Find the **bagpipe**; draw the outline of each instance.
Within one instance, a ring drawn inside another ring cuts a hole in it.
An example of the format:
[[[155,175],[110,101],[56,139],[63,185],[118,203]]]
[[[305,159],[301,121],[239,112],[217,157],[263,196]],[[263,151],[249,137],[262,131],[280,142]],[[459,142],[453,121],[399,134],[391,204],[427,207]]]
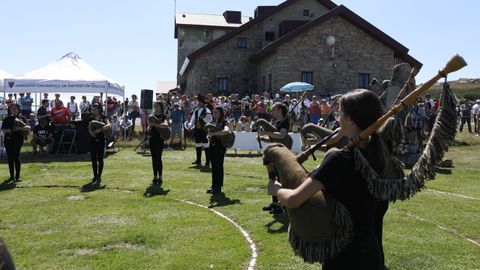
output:
[[[235,139],[235,134],[230,128],[230,131],[225,135],[216,135],[215,137],[219,139],[226,148],[230,148],[234,145]],[[210,124],[206,124],[204,127],[205,132],[209,132],[207,131],[213,132],[217,131],[216,129],[216,125],[212,123],[208,123]]]
[[[437,75],[394,104],[391,109],[361,133],[359,138],[355,138],[349,142],[348,147],[352,147],[354,154],[355,168],[366,181],[369,192],[376,198],[380,200],[391,201],[408,199],[425,187],[426,180],[433,179],[435,175],[435,169],[433,165],[442,158],[449,145],[453,142],[456,130],[456,99],[446,83],[442,93],[440,109],[431,135],[423,153],[408,175],[403,174],[403,167],[396,163],[392,156],[391,167],[382,178],[372,169],[356,145],[362,141],[368,140],[369,136],[381,128],[387,123],[394,123],[391,117],[413,102],[442,77],[446,79],[447,75],[464,67],[466,63],[462,57],[455,55]],[[289,223],[288,239],[295,254],[301,256],[307,263],[320,262],[338,255],[349,242],[353,234],[353,227],[350,214],[344,206],[331,197],[326,192],[320,191],[297,208],[287,208]],[[271,179],[278,175],[278,180],[284,188],[295,189],[308,178],[308,173],[302,165],[311,155],[337,133],[334,132],[297,156],[280,144],[272,144],[266,147],[263,154],[263,160]],[[309,132],[314,133],[320,130],[319,137],[325,134],[323,129],[309,127]]]
[[[304,126],[300,131],[302,137],[305,143],[305,145],[315,145],[317,144],[326,137],[333,134],[334,132],[333,130],[326,128],[320,126],[312,123],[309,123]],[[347,145],[348,145],[348,138],[344,137],[339,141],[334,143],[328,146],[333,147],[340,149]]]
[[[199,129],[203,127],[207,124],[204,119],[207,115],[207,114],[211,114],[211,112],[209,113],[207,113],[207,110],[210,110],[206,107],[204,107],[202,112],[199,116],[197,120],[196,118],[195,128]]]
[[[255,123],[256,126],[258,131],[263,130],[263,131],[274,132],[280,132],[271,123],[262,118],[259,118]],[[279,139],[271,137],[270,138],[270,142],[275,143],[280,143],[284,145],[289,149],[291,149],[293,144],[293,141],[291,137],[287,134],[283,139]],[[260,149],[262,146],[260,139],[258,139]]]
[[[89,124],[89,129],[92,130],[96,130],[101,129],[101,131],[104,135],[105,140],[106,139],[110,139],[112,136],[112,128],[111,124],[106,124],[103,122],[95,120],[92,120]]]
[[[14,129],[18,131],[25,137],[29,135],[31,128],[32,127],[28,126],[25,122],[24,123],[21,119],[15,118],[14,123]]]
[[[170,127],[166,126],[168,127],[154,127],[160,135],[165,141],[169,139],[171,135],[171,131]],[[151,123],[158,124],[162,124],[165,122],[153,115],[150,115],[148,118],[148,122]]]
[[[260,118],[255,123],[255,124],[257,128],[257,139],[259,144],[259,148],[262,149],[262,145],[259,134],[259,131],[264,130],[262,131],[275,132],[279,132],[279,130],[269,122],[264,119]],[[284,145],[289,149],[291,149],[293,145],[293,140],[288,134],[282,139],[278,139],[270,137],[270,142],[275,143],[280,143]],[[292,114],[298,105],[302,103],[308,94],[305,91],[302,96],[298,102],[295,105],[287,114],[286,119],[287,119],[291,118]]]

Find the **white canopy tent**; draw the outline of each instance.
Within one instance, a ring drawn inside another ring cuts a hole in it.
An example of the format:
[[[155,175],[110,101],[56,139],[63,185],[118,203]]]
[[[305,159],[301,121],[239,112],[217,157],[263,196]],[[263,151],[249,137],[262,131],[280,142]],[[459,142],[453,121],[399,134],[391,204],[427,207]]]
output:
[[[21,92],[30,93],[43,93],[47,92],[64,93],[103,93],[107,96],[110,94],[124,97],[124,86],[100,73],[94,69],[77,55],[72,52],[54,62],[36,70],[11,78],[5,78],[3,87],[4,93],[8,92],[17,93]]]
[[[1,69],[0,70],[0,87],[4,88],[3,87],[4,79],[6,78],[10,78],[14,77],[13,75]]]

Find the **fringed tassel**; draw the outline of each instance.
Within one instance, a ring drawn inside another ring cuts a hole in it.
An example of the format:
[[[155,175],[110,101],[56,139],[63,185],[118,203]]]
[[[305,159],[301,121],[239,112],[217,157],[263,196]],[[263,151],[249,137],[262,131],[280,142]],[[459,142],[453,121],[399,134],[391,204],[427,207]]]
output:
[[[435,175],[434,164],[441,160],[448,148],[453,142],[455,137],[457,120],[456,110],[457,102],[453,93],[447,84],[445,84],[442,92],[441,103],[429,140],[422,154],[419,159],[413,167],[411,173],[402,178],[396,179],[381,179],[377,173],[373,170],[366,159],[357,147],[354,151],[355,166],[367,182],[368,188],[371,194],[378,199],[392,201],[408,199],[424,188],[427,180],[434,179]],[[393,163],[396,172],[400,174],[401,164],[395,159]]]
[[[400,119],[392,117],[391,116],[378,132],[384,141],[398,142],[404,137],[403,130],[403,124]]]
[[[346,247],[353,237],[353,223],[348,209],[340,203],[336,202],[333,218],[333,222],[336,226],[335,236],[331,240],[321,243],[311,243],[301,238],[289,227],[288,233],[288,238],[291,246],[294,250],[295,254],[303,258],[305,262],[311,263],[322,262],[328,259],[330,259],[338,255]]]

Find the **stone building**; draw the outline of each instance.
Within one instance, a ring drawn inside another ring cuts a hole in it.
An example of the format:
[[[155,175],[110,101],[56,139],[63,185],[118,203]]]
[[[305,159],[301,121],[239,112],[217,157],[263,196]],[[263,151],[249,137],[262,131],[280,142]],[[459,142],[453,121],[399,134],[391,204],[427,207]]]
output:
[[[216,36],[200,45],[198,38],[190,38],[182,25],[177,21],[176,32],[184,31],[181,47],[179,42],[178,83],[185,94],[212,93],[216,94],[278,92],[283,85],[293,81],[303,81],[315,85],[315,91],[320,95],[332,95],[356,88],[367,88],[373,78],[382,81],[390,78],[393,66],[399,63],[408,63],[414,67],[421,68],[422,64],[408,54],[407,48],[344,6],[338,6],[329,0],[288,0],[277,6],[258,6],[253,18],[238,23],[234,29],[225,30],[224,34]],[[188,43],[188,39],[196,40],[194,45]]]

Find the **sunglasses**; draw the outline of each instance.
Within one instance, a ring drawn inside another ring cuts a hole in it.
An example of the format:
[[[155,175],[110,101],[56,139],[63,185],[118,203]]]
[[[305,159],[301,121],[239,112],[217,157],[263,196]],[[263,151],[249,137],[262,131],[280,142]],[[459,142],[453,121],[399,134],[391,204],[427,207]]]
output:
[[[334,116],[336,117],[343,116],[346,114],[343,112],[334,112]]]

